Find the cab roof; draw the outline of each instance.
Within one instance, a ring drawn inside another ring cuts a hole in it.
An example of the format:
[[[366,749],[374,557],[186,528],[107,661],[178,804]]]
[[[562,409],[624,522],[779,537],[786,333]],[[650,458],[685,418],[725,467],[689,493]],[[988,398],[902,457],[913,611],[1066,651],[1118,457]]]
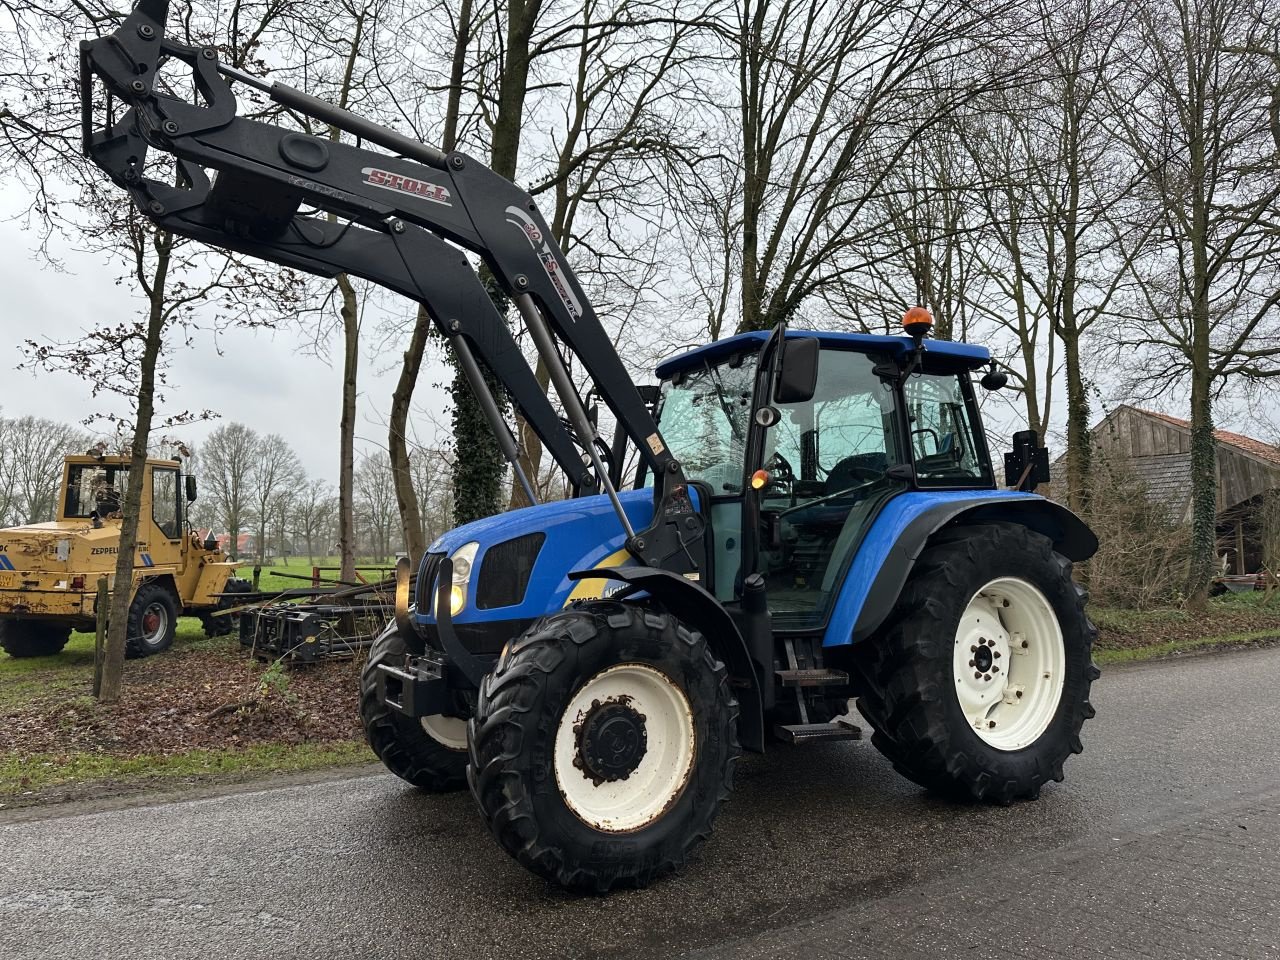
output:
[[[657,365],[656,376],[664,380],[681,371],[707,364],[716,364],[735,353],[759,350],[769,335],[770,331],[752,331],[710,343],[667,358]],[[902,356],[913,350],[913,342],[910,337],[869,334],[795,330],[788,329],[787,338],[816,337],[824,348],[852,350],[862,352],[886,353],[895,356]],[[986,364],[990,359],[990,351],[985,347],[959,342],[929,339],[925,341],[925,353],[940,358],[947,358],[973,368]]]

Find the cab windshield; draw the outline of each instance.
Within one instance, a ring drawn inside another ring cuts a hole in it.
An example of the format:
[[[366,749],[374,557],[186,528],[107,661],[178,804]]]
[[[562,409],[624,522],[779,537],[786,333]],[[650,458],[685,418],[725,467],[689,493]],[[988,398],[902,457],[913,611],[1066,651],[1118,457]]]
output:
[[[118,515],[122,509],[128,478],[129,467],[123,465],[74,464],[69,467],[64,516],[68,518],[88,518],[95,515],[101,518],[107,518]]]
[[[749,362],[726,363],[716,366],[708,365],[685,372],[678,379],[663,383],[660,421],[663,437],[688,479],[705,482],[716,496],[741,493],[744,474],[744,461],[756,365],[753,356]]]

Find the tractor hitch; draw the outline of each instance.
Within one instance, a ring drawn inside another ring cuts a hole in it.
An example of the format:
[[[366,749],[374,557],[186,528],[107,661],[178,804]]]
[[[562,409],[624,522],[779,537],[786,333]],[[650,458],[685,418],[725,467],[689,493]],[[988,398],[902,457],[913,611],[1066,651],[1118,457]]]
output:
[[[412,658],[402,667],[384,663],[378,666],[377,681],[378,698],[390,708],[409,717],[417,717],[446,714],[455,707],[453,691],[449,687],[446,677],[447,666],[444,660],[429,654]]]

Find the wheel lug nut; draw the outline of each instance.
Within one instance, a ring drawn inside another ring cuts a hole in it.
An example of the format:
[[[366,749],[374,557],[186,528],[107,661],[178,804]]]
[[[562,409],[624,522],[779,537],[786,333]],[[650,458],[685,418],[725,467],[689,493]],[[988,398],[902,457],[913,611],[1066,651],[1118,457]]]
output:
[[[1000,672],[999,671],[999,669],[998,665],[993,665],[991,668],[992,673]]]
[[[1022,649],[1026,649],[1030,646],[1027,640],[1023,640],[1020,645]]]
[[[994,658],[997,659],[1001,658],[1002,654],[998,651],[994,651]]]
[[[995,728],[996,726],[996,721],[992,720],[988,722],[988,728]]]
[[[976,653],[978,649],[978,645],[971,645],[970,649],[972,653],[973,652]]]
[[[972,668],[976,665],[976,661],[972,659],[968,662],[968,666]]]
[[[975,679],[981,679],[982,675],[980,671],[975,671]]]
[[[1018,690],[1017,692],[1016,690],[1016,697],[1019,698],[1019,699],[1023,697],[1023,692],[1022,690]]]

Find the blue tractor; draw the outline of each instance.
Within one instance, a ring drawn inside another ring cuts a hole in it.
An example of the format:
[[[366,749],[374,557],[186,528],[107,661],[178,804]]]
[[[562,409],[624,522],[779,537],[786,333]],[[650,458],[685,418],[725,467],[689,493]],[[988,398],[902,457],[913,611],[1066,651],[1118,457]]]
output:
[[[865,722],[873,744],[904,776],[943,796],[1004,804],[1036,797],[1047,780],[1060,781],[1091,709],[1093,631],[1071,565],[1093,554],[1097,539],[1071,511],[1032,492],[1048,478],[1047,453],[1033,432],[1016,434],[999,482],[978,410],[976,389],[1003,385],[986,348],[930,339],[928,313],[908,310],[902,337],[775,329],[731,337],[672,357],[657,367],[658,388],[635,386],[529,194],[461,152],[444,153],[279,83],[269,84],[218,61],[217,52],[165,39],[166,0],[142,0],[112,36],[81,45],[86,151],[151,219],[169,231],[322,275],[355,274],[422,303],[452,350],[532,506],[459,527],[434,542],[416,570],[400,565],[395,620],[377,640],[362,675],[361,712],[370,746],[394,774],[427,791],[470,788],[499,844],[530,870],[568,888],[595,892],[646,883],[681,866],[709,835],[742,750],[763,752],[767,744],[859,739]],[[573,498],[539,504],[489,381],[496,380],[568,480]],[[254,87],[284,106],[363,139],[359,147],[238,116],[229,80]],[[526,328],[560,400],[553,407],[463,250],[482,258]],[[148,85],[165,59],[189,64],[201,96],[192,104]],[[149,148],[175,155],[179,177],[162,181],[145,174]],[[96,81],[129,109],[101,123]],[[596,402],[584,401],[565,361],[574,355]],[[598,434],[600,404],[617,424],[610,443]]]

